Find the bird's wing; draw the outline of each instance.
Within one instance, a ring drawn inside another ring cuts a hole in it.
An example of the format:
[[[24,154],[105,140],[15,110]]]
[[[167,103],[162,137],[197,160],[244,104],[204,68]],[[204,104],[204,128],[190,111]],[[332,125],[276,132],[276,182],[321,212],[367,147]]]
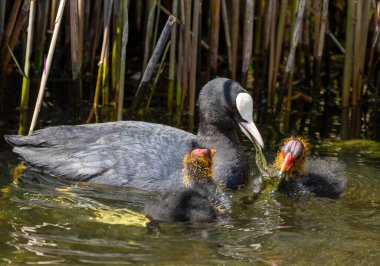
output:
[[[74,180],[86,181],[151,189],[170,186],[174,179],[179,179],[182,166],[182,159],[187,152],[192,149],[195,141],[195,136],[182,130],[167,126],[142,122],[121,122],[87,125],[53,127],[37,131],[32,136],[13,138],[8,137],[7,141],[15,145],[14,152],[18,153],[28,164],[56,176],[60,176]]]

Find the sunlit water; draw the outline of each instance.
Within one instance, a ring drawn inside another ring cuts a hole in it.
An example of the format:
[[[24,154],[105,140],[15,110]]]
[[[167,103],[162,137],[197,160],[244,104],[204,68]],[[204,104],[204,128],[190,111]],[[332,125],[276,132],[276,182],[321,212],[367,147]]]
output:
[[[273,195],[268,199],[253,202],[240,199],[246,191],[231,193],[231,199],[234,203],[231,217],[225,221],[208,224],[193,224],[171,223],[147,224],[143,216],[135,214],[142,210],[145,200],[157,195],[137,190],[89,184],[75,184],[37,172],[25,171],[14,180],[11,173],[18,163],[17,156],[12,153],[10,147],[1,142],[0,149],[0,264],[118,264],[228,264],[290,265],[380,265],[380,193],[379,160],[360,157],[352,153],[329,154],[324,153],[319,155],[344,162],[349,180],[348,191],[342,199],[334,200],[310,196],[302,199],[289,198],[279,195]],[[252,166],[254,150],[246,144]],[[252,167],[252,178],[258,175],[258,170]]]

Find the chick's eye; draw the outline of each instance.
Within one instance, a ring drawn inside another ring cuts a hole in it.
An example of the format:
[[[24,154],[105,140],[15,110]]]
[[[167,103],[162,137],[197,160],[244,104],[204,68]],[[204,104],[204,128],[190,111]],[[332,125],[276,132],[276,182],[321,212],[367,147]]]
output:
[[[235,113],[237,109],[236,110],[236,106],[231,106],[233,107],[228,107],[228,111],[231,113]]]

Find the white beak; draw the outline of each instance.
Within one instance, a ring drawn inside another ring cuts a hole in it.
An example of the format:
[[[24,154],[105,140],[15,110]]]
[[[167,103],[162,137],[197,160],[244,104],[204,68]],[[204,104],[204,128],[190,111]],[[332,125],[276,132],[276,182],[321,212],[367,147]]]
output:
[[[237,95],[236,102],[237,109],[241,117],[247,122],[239,122],[239,124],[240,128],[245,135],[249,138],[252,143],[255,143],[261,147],[264,148],[264,143],[260,133],[257,128],[254,122],[253,121],[252,112],[253,114],[253,100],[251,96],[247,93],[240,93]]]

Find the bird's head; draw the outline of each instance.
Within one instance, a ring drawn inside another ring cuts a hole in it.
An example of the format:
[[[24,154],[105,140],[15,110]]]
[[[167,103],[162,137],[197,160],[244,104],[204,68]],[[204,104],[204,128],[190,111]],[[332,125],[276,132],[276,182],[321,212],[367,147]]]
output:
[[[214,149],[196,148],[186,154],[183,160],[183,181],[186,186],[191,186],[197,183],[207,183],[213,181],[213,170],[212,172],[213,165],[213,161],[212,159],[216,151]]]
[[[284,144],[281,149],[278,153],[275,162],[275,166],[278,170],[280,176],[284,176],[291,177],[293,176],[301,170],[304,162],[309,153],[308,144],[306,140],[299,136],[293,136],[284,140]]]
[[[253,100],[249,93],[237,82],[226,78],[215,78],[207,83],[202,89],[199,95],[198,102],[200,119],[201,125],[204,124],[212,125],[222,130],[231,130],[239,127],[252,143],[263,148],[264,144],[262,137],[253,120]]]

